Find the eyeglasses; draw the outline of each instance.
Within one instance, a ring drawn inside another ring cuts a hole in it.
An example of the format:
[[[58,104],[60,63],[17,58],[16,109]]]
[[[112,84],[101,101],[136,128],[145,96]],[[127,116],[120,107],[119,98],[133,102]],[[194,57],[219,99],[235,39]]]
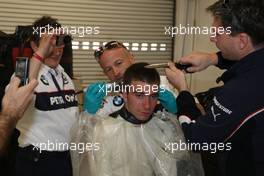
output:
[[[101,46],[97,49],[96,50],[95,49],[94,56],[97,61],[99,61],[100,57],[103,53],[104,51],[109,50],[116,48],[123,48],[127,50],[127,48],[121,43],[117,41],[111,41],[109,42],[103,46]]]

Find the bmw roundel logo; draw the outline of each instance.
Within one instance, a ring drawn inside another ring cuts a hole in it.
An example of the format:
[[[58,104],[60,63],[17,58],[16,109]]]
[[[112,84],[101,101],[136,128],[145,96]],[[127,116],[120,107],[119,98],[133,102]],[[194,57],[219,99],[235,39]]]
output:
[[[124,102],[123,98],[119,95],[118,95],[114,97],[113,100],[113,104],[116,106],[121,106]]]

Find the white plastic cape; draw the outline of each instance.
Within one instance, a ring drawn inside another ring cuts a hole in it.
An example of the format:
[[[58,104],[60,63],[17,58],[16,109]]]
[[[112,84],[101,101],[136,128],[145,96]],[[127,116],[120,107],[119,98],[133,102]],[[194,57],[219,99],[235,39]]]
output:
[[[172,145],[175,146],[185,142],[182,130],[175,116],[166,112],[160,112],[155,114],[151,120],[145,124],[139,125],[135,125],[125,120],[119,116],[116,118],[111,117],[99,118],[86,113],[81,114],[78,123],[72,128],[72,142],[88,144],[85,146],[94,146],[93,148],[87,147],[86,151],[80,150],[72,150],[71,152],[74,176],[200,176],[204,175],[202,166],[199,154],[184,150],[179,150],[172,151]]]

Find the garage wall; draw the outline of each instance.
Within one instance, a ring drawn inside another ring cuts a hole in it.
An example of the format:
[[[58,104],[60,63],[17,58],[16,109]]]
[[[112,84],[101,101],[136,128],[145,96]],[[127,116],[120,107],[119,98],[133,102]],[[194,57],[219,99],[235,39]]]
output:
[[[74,76],[82,80],[84,87],[91,82],[102,80],[107,80],[98,64],[94,59],[93,51],[104,43],[113,40],[118,40],[122,42],[132,51],[135,56],[137,61],[144,61],[152,63],[161,62],[171,60],[172,56],[173,39],[164,34],[164,26],[173,26],[174,18],[174,0],[106,0],[102,1],[94,0],[44,0],[40,1],[36,0],[12,0],[6,1],[0,0],[0,30],[9,33],[14,33],[16,25],[30,25],[36,19],[44,15],[49,15],[58,19],[62,26],[67,27],[73,36],[73,66]]]
[[[181,24],[187,26],[189,23],[189,26],[198,26],[202,27],[205,26],[210,27],[212,22],[212,16],[204,10],[210,5],[217,1],[215,0],[176,0],[176,25],[178,26]],[[209,35],[199,34],[194,35],[178,35],[175,39],[174,53],[175,52],[174,60],[177,61],[179,57],[186,55],[194,51],[210,52],[214,52],[218,51],[214,44],[209,41]],[[192,93],[195,93],[207,90],[211,87],[217,86],[215,81],[217,77],[221,75],[222,71],[215,67],[209,67],[208,69],[198,73],[192,74],[187,74],[187,79],[189,87]]]

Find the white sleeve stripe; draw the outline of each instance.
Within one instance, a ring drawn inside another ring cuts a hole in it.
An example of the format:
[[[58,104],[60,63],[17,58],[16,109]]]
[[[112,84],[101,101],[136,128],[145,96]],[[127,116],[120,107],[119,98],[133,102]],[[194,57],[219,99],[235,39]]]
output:
[[[242,125],[246,123],[246,122],[260,113],[264,112],[264,107],[260,109],[248,116],[244,118],[244,120],[239,124],[235,130],[233,130],[233,132],[224,140],[225,142],[233,136],[236,132],[237,131],[241,128]]]
[[[182,123],[186,123],[190,124],[191,123],[195,123],[194,119],[193,122],[188,116],[182,115],[179,117],[179,121],[182,126]]]

